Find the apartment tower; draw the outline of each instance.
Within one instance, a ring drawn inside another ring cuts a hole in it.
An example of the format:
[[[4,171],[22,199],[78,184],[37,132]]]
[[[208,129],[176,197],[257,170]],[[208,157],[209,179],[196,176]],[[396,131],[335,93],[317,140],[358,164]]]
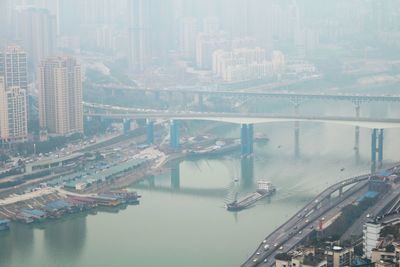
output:
[[[40,124],[41,128],[46,129],[49,134],[60,135],[67,135],[83,132],[83,115],[82,92],[82,86],[81,67],[74,58],[67,56],[55,56],[43,61],[39,68],[38,80],[39,94],[39,110]]]
[[[27,120],[28,122],[27,107],[27,57],[25,51],[17,46],[8,46],[0,55],[0,139],[4,142],[10,142],[10,143],[26,141],[28,134]]]

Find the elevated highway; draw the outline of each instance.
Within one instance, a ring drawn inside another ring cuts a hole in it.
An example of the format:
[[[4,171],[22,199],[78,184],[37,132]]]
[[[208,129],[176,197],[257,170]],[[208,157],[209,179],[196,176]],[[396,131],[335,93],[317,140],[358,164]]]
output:
[[[240,124],[258,124],[280,122],[312,122],[329,123],[353,126],[372,129],[377,129],[400,128],[400,119],[373,118],[353,117],[322,116],[302,115],[291,115],[269,114],[248,114],[226,113],[200,113],[190,112],[186,113],[180,112],[179,113],[163,112],[133,113],[125,112],[127,113],[110,113],[106,114],[98,113],[85,113],[86,116],[120,119],[153,119],[176,120],[194,120],[213,121]]]
[[[274,258],[276,254],[290,251],[309,235],[313,231],[318,227],[319,221],[322,217],[330,217],[340,212],[341,208],[355,201],[365,192],[368,181],[371,175],[367,174],[339,182],[326,189],[312,200],[303,208],[294,215],[286,222],[265,238],[251,257],[242,265],[243,267],[258,266],[272,266],[274,263]],[[329,197],[338,190],[340,195],[335,198]],[[351,186],[347,191],[343,192],[343,188]],[[270,249],[266,250],[264,248],[267,243]],[[390,171],[399,166],[397,166],[390,169]]]
[[[352,94],[340,94],[318,93],[305,93],[287,92],[277,91],[273,92],[269,91],[263,91],[259,89],[256,91],[243,90],[239,91],[219,90],[215,88],[203,87],[175,87],[155,89],[149,89],[145,88],[121,85],[110,85],[94,84],[93,86],[107,90],[124,90],[158,94],[161,93],[165,93],[172,94],[170,93],[188,94],[208,96],[234,97],[243,98],[265,98],[294,99],[299,101],[306,100],[321,100],[342,101],[365,102],[400,102],[400,95],[374,95]]]

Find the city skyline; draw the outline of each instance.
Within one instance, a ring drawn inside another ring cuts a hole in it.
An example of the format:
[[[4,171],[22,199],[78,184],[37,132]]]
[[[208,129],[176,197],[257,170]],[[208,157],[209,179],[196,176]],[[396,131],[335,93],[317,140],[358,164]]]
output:
[[[0,267],[164,266],[169,267],[397,267],[400,263],[400,89],[400,0],[9,0],[0,0]]]

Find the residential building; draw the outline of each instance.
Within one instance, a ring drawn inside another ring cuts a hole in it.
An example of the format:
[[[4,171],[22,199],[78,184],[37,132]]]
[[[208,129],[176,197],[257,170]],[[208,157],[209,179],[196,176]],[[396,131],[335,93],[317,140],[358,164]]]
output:
[[[363,229],[363,252],[365,257],[367,258],[371,258],[372,252],[372,251],[378,244],[379,239],[380,237],[380,233],[383,227],[380,223],[371,221],[364,224]]]
[[[274,51],[272,58],[272,60],[267,60],[266,50],[255,46],[255,48],[246,48],[234,49],[230,51],[220,50],[213,52],[213,72],[225,82],[236,82],[269,78],[283,72],[285,63],[283,54],[279,51]]]
[[[25,51],[20,47],[15,45],[11,45],[5,48],[4,53],[0,53],[0,76],[4,77],[5,83],[6,88],[11,87],[19,87],[24,90],[28,90],[27,65],[27,55]]]
[[[330,249],[325,252],[326,255],[327,267],[341,267],[350,266],[353,256],[353,248],[346,248],[338,246],[334,246]]]
[[[83,132],[83,115],[82,92],[82,86],[81,67],[74,58],[66,56],[55,56],[43,61],[39,68],[38,86],[39,88],[39,114],[41,127],[48,130],[49,134],[62,135],[66,135]]]
[[[27,114],[27,56],[24,50],[17,46],[8,46],[0,55],[0,138],[4,142],[10,142],[10,143],[26,141],[28,135],[27,122],[28,121]]]
[[[276,257],[275,266],[278,267],[327,267],[327,263],[326,258],[324,254],[316,251],[313,247],[309,249],[305,249],[299,252],[294,253],[290,255],[286,254],[278,254]]]
[[[371,254],[371,262],[375,263],[375,266],[391,266],[395,267],[400,265],[400,243],[394,241],[390,239],[380,238],[379,243],[376,247],[372,249]]]
[[[21,88],[17,86],[5,87],[5,78],[0,76],[0,138],[2,142],[10,143],[21,142],[26,141],[28,133],[27,126],[27,115],[26,94],[26,90]]]

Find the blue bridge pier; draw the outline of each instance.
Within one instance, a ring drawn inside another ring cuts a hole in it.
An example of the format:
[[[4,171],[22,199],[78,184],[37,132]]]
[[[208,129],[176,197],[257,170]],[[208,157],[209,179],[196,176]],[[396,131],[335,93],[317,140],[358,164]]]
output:
[[[376,173],[377,169],[378,168],[382,168],[383,164],[383,155],[384,135],[384,129],[374,129],[372,130],[371,143],[371,172],[372,174]],[[378,160],[378,164],[377,166],[377,162]]]
[[[300,158],[300,122],[296,121],[294,123],[294,155],[296,159]],[[295,114],[297,117],[300,113],[300,102],[301,101],[298,100],[294,101],[294,108]]]
[[[151,145],[154,144],[154,121],[147,119],[146,122],[146,130],[147,140],[147,144]]]
[[[171,167],[170,173],[171,177],[171,188],[174,190],[179,190],[180,188],[180,162],[174,162]]]
[[[357,126],[355,128],[355,141],[354,148],[356,163],[359,163],[360,161],[360,128],[361,127]],[[353,102],[355,106],[355,114],[356,118],[359,118],[360,116],[360,109],[361,101],[359,100],[354,100]]]
[[[170,145],[171,149],[176,150],[178,150],[180,147],[179,127],[179,121],[175,120],[171,120],[170,125]]]
[[[252,155],[254,151],[254,125],[252,124],[242,124],[241,127],[241,139],[240,137],[241,143],[241,154],[244,158],[245,157]]]

